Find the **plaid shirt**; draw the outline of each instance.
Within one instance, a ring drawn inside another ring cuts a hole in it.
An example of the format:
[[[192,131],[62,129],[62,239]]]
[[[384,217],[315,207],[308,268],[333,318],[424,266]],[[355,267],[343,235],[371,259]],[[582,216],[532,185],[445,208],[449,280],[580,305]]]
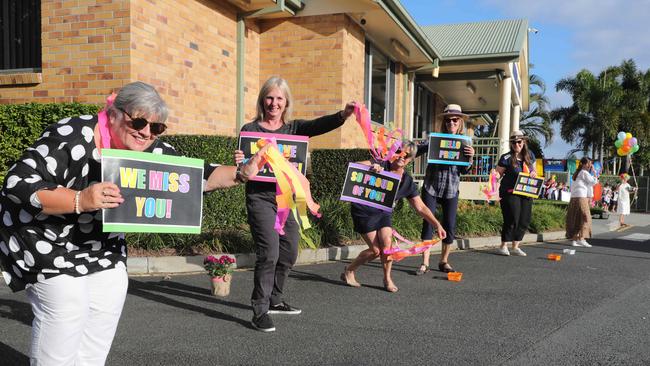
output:
[[[432,197],[449,198],[453,198],[457,196],[459,191],[460,178],[460,174],[466,174],[471,170],[471,166],[442,165],[434,164],[428,164],[426,174],[424,180],[424,188]]]

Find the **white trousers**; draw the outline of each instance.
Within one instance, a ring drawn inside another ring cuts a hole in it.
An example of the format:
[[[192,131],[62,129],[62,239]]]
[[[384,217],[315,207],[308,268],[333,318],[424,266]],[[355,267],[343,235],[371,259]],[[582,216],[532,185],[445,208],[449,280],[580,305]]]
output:
[[[38,283],[26,290],[35,316],[32,325],[32,336],[30,358],[30,365],[104,365],[107,356],[113,340],[124,303],[128,286],[128,276],[125,268],[115,268],[80,277],[73,277],[66,275],[60,275]]]

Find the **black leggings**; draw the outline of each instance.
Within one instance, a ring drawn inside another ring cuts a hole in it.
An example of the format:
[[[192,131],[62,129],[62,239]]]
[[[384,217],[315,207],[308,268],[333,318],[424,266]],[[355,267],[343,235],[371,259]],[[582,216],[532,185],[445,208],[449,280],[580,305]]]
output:
[[[502,242],[521,241],[531,222],[532,216],[532,199],[527,197],[507,193],[501,196],[500,204],[503,218],[503,224],[501,232],[501,238]]]
[[[453,198],[449,198],[433,197],[423,188],[421,193],[421,197],[425,205],[435,214],[437,203],[440,203],[442,207],[443,217],[441,223],[448,236],[442,241],[445,244],[450,244],[454,242],[455,238],[456,221],[458,201],[458,195]],[[433,227],[424,219],[421,232],[421,240],[431,240],[433,236]]]

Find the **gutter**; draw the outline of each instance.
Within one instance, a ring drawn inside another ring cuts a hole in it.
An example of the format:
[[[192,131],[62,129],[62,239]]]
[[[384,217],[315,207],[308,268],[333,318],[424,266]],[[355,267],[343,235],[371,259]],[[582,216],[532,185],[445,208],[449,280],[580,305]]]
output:
[[[421,29],[398,0],[374,0],[398,25],[409,37],[427,57],[430,62],[437,58],[440,58],[440,54]]]

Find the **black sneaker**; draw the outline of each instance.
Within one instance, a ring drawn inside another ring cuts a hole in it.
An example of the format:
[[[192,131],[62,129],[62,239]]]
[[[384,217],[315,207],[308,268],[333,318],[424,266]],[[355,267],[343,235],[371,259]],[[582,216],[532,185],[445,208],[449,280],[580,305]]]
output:
[[[254,316],[251,322],[251,325],[257,330],[264,332],[272,332],[276,330],[275,328],[272,320],[268,313],[265,313],[257,317]]]
[[[295,315],[299,314],[303,311],[302,310],[291,306],[285,302],[281,302],[280,304],[275,305],[271,305],[268,311],[268,314],[286,314]]]

